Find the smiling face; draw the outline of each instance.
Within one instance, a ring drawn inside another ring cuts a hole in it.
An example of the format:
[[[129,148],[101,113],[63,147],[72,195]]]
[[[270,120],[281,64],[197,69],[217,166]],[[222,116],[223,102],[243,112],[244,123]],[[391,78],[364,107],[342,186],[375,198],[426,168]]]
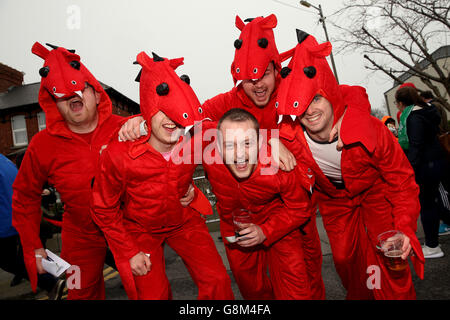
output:
[[[333,125],[333,121],[334,117],[333,110],[331,103],[324,97],[320,95],[316,95],[313,100],[310,104],[305,112],[300,118],[301,123],[306,129],[308,133],[313,140],[327,142]]]
[[[151,134],[149,142],[157,151],[162,152],[166,152],[171,151],[178,141],[180,137],[183,132],[183,127],[177,124],[169,118],[166,114],[159,110],[151,119]]]
[[[243,80],[242,83],[243,90],[256,106],[261,108],[265,107],[268,103],[274,90],[275,91],[277,70],[274,67],[274,63],[270,62],[265,72],[263,77],[257,80]]]
[[[61,115],[66,122],[70,130],[76,133],[88,133],[92,131],[96,128],[98,121],[97,106],[100,101],[100,94],[87,84],[82,92],[82,99],[79,95],[74,95],[70,97],[56,99],[56,105]]]
[[[239,121],[226,120],[221,123],[219,130],[221,139],[220,148],[224,163],[225,163],[230,171],[238,180],[247,179],[256,168],[258,153],[258,139],[257,130],[254,124],[251,120]]]

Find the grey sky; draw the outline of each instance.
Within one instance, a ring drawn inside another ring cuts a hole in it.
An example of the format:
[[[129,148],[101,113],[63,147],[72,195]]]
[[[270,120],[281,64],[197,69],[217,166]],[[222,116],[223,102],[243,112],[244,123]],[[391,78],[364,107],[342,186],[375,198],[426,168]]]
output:
[[[30,52],[34,42],[49,43],[76,50],[83,62],[98,79],[139,103],[138,84],[134,80],[139,70],[138,66],[131,64],[140,51],[153,52],[168,58],[185,57],[185,64],[177,69],[177,73],[190,75],[191,83],[201,102],[218,94],[229,90],[233,85],[230,68],[234,53],[233,41],[240,35],[234,24],[236,14],[243,18],[265,16],[274,13],[278,19],[278,25],[275,30],[275,36],[280,53],[296,46],[296,27],[315,36],[319,42],[325,41],[324,31],[318,21],[317,10],[300,6],[296,0],[170,0],[166,1],[142,0],[119,1],[115,0],[70,0],[0,0],[0,61],[25,73],[25,84],[41,81],[38,71],[44,61]],[[391,87],[392,81],[379,75],[372,75],[365,69],[362,55],[357,54],[335,55],[340,83],[365,86],[373,108],[381,108],[384,102],[383,92]],[[315,5],[322,4],[325,16],[330,14],[341,7],[341,1],[311,1]],[[76,22],[78,8],[80,20]]]

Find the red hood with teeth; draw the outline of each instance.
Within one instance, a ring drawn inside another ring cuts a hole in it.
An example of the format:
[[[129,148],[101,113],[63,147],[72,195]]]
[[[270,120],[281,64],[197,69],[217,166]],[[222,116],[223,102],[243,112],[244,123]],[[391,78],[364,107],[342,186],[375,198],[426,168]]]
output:
[[[275,15],[271,14],[265,18],[261,17],[256,18],[245,24],[238,15],[236,18],[235,26],[241,31],[239,38],[234,42],[235,49],[236,47],[234,60],[231,67],[231,71],[235,85],[238,80],[257,79],[262,78],[270,62],[273,61],[278,72],[281,68],[280,56],[275,43],[273,29],[277,24],[277,19]]]
[[[49,50],[39,43],[35,42],[32,48],[33,53],[45,60],[43,67],[38,71],[42,77],[39,94],[39,103],[46,115],[46,122],[47,130],[53,134],[57,134],[70,135],[69,129],[66,127],[65,122],[58,110],[56,104],[55,99],[60,98],[67,98],[76,95],[82,96],[82,91],[84,90],[86,81],[102,96],[98,106],[99,120],[99,125],[111,115],[112,108],[110,99],[100,84],[84,65],[80,62],[80,56],[74,53],[74,50],[68,50],[62,47],[50,46],[54,49]]]
[[[296,30],[299,43],[295,48],[281,54],[283,60],[288,57],[293,56],[288,66],[280,71],[282,80],[279,86],[275,105],[278,116],[301,116],[306,110],[315,96],[319,94],[323,96],[332,104],[334,115],[333,125],[339,120],[345,111],[345,115],[342,121],[340,132],[340,137],[345,145],[361,142],[369,152],[373,152],[377,139],[370,114],[371,107],[365,88],[358,86],[338,85],[325,57],[331,53],[331,44],[327,42],[319,45],[314,37],[300,30]],[[292,138],[295,133],[293,127],[284,123],[284,136]]]
[[[190,85],[189,77],[185,75],[179,76],[174,71],[177,67],[183,64],[183,58],[169,59],[160,57],[153,53],[153,58],[151,58],[144,52],[140,52],[137,57],[137,62],[143,67],[136,80],[140,82],[140,105],[142,114],[145,120],[150,123],[152,117],[159,111],[164,112],[171,120],[185,128],[194,125],[194,122],[203,120],[203,112],[198,99]]]
[[[283,78],[279,87],[277,96],[276,105],[278,115],[288,115],[299,116],[304,113],[315,96],[319,94],[325,97],[332,104],[334,112],[334,122],[338,121],[344,110],[344,105],[339,86],[325,58],[331,53],[331,44],[327,42],[319,45],[314,37],[300,30],[297,30],[298,43],[296,47],[282,54],[283,60],[293,56],[288,66],[283,68],[280,73]]]

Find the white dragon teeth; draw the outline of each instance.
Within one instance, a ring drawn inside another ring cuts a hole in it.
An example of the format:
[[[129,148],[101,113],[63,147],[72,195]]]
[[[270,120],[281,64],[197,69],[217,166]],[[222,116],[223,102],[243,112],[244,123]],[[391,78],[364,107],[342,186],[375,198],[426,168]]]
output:
[[[278,121],[277,124],[280,124],[282,122],[283,116],[284,115],[279,115]]]
[[[185,127],[184,135],[185,134],[186,135],[193,126],[194,125],[192,125]]]
[[[79,91],[75,91],[75,92],[79,97],[83,99],[83,95],[82,91],[78,90]]]

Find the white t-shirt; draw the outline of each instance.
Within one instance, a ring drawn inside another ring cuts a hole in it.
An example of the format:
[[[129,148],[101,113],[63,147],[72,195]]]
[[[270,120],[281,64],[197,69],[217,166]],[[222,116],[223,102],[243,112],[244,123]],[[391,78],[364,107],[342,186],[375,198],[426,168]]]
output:
[[[326,177],[327,177],[333,182],[342,183],[341,162],[341,151],[336,150],[337,140],[331,143],[325,142],[322,143],[312,140],[305,130],[304,133],[307,142],[312,153],[314,159]]]

